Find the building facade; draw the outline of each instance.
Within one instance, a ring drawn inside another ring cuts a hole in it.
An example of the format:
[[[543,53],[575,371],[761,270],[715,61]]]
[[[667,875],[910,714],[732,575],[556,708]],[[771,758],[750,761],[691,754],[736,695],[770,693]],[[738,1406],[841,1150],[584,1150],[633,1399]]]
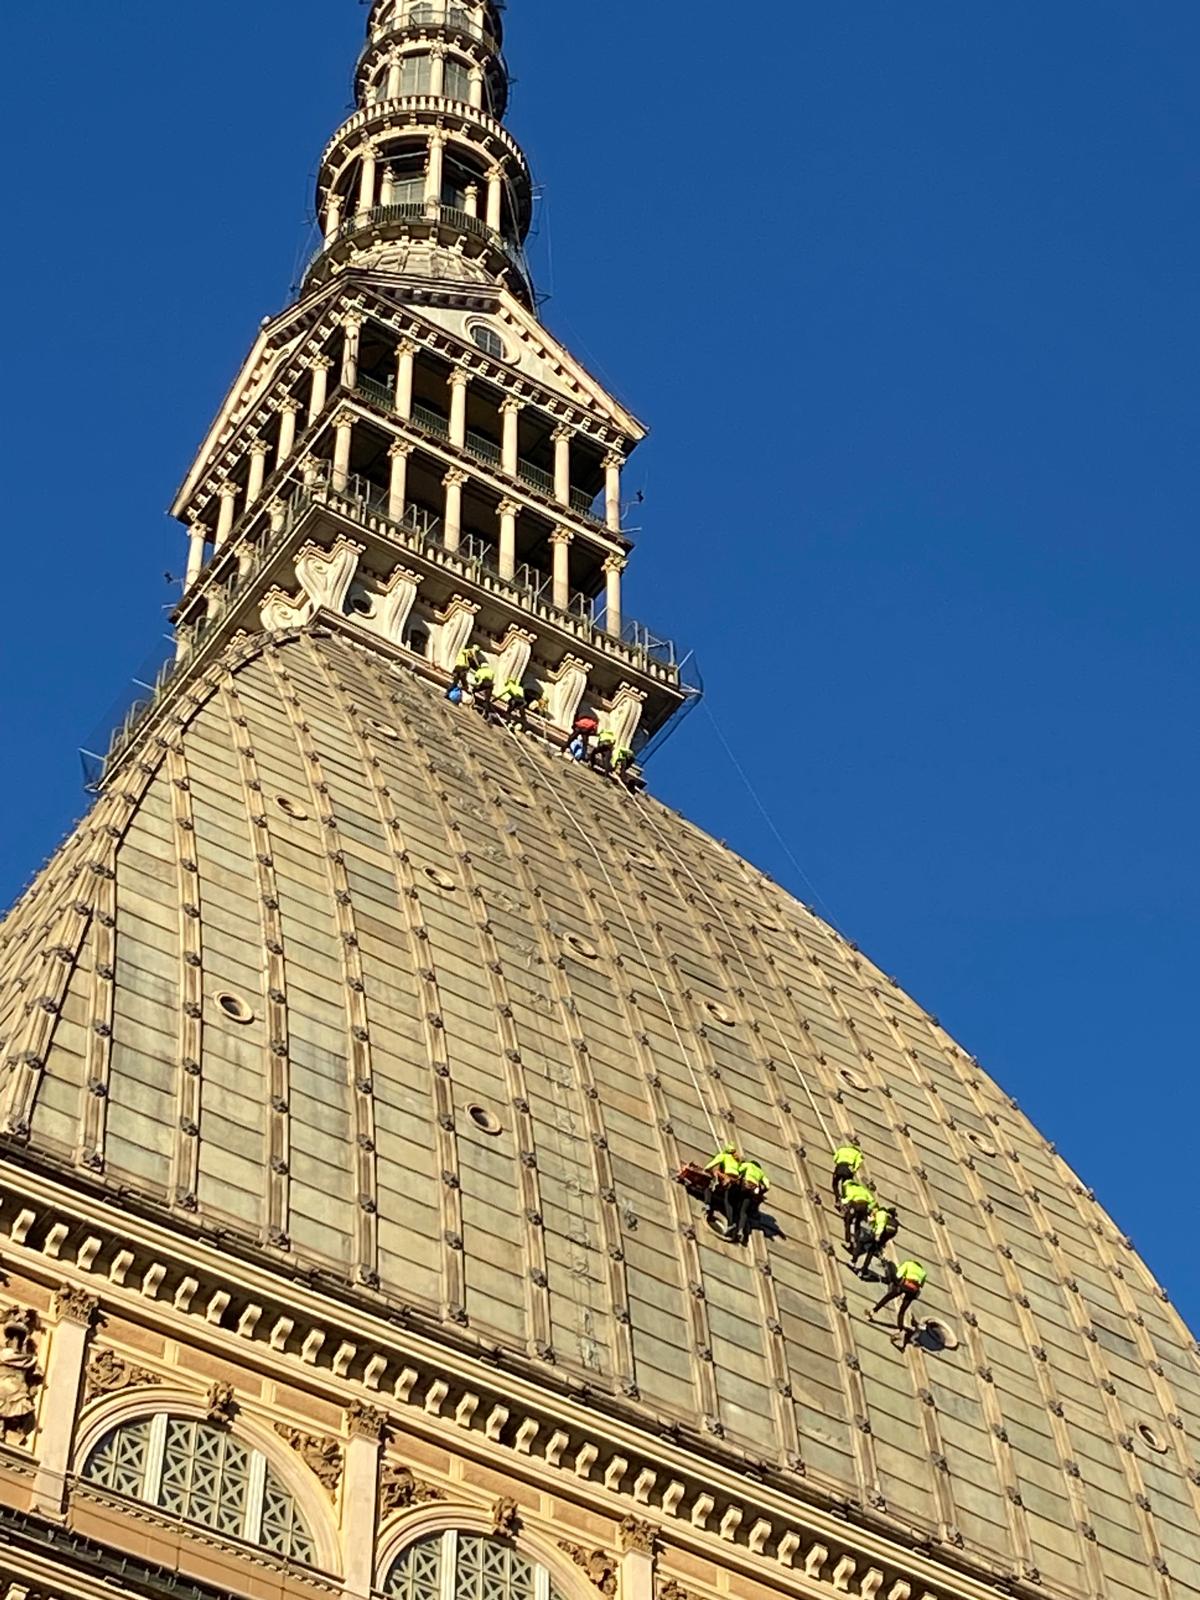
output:
[[[1031,1123],[922,1007],[818,917],[681,817],[561,755],[580,713],[640,750],[693,698],[672,645],[625,615],[621,469],[645,430],[542,326],[523,253],[533,194],[525,156],[504,123],[508,79],[495,0],[375,0],[357,75],[357,107],[323,152],[316,199],[324,235],[295,303],[263,328],[176,498],[189,552],[173,665],[113,740],[92,808],[0,929],[0,1600],[183,1596],[187,1600],[596,1600],[832,1600],[1184,1600],[1200,1591],[1200,1362],[1196,1346],[1131,1245]],[[850,1271],[829,1186],[833,1146],[858,1139],[878,1191],[901,1207],[903,1249],[930,1269],[917,1338],[903,1349],[866,1316],[881,1289]],[[763,1161],[774,1183],[746,1245],[726,1239],[675,1175],[728,1140]],[[543,696],[524,737],[445,699],[465,648]]]

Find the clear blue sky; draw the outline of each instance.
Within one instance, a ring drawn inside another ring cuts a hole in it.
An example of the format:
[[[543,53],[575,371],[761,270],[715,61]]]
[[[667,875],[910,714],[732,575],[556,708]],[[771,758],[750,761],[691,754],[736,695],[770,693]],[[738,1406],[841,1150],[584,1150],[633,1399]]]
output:
[[[714,714],[833,919],[945,1021],[1093,1184],[1200,1328],[1200,1278],[1188,1241],[1198,1082],[1197,445],[1200,7],[1192,0],[863,0],[733,8],[706,0],[511,0],[512,117],[546,192],[533,254],[551,325],[655,427],[630,476],[647,494],[629,609],[697,648]],[[162,512],[263,315],[281,308],[307,243],[315,159],[345,106],[365,13],[350,0],[63,0],[9,8],[3,67],[6,351],[2,722],[13,781],[0,786],[0,897],[8,901],[82,808],[78,758],[163,630],[164,570],[181,571],[184,541]],[[812,899],[697,712],[656,760],[654,785],[664,797]],[[1165,1238],[1162,1186],[1180,1182],[1186,1209]]]

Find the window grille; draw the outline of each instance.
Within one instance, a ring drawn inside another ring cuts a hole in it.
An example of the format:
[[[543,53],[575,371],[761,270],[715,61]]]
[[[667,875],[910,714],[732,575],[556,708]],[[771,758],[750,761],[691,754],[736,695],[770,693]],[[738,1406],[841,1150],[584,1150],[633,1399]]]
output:
[[[277,1478],[263,1455],[224,1430],[202,1421],[161,1415],[116,1427],[97,1444],[86,1461],[82,1477],[114,1493],[151,1504],[168,1515],[265,1548],[284,1557],[310,1565],[315,1563],[316,1548],[291,1495]]]
[[[566,1600],[551,1580],[548,1572],[508,1543],[476,1534],[452,1530],[418,1541],[403,1550],[392,1565],[382,1589],[390,1600]]]

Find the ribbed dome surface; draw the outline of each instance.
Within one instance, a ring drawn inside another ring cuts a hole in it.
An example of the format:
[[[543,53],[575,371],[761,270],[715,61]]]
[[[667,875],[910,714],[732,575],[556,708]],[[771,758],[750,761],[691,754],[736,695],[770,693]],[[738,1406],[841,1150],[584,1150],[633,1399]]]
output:
[[[1038,1573],[1053,1594],[1116,1597],[1200,1593],[1197,1470],[1200,1370],[1193,1343],[1136,1255],[1020,1112],[919,1006],[834,932],[741,860],[670,812],[483,722],[348,638],[317,632],[236,646],[163,721],[4,925],[0,994],[9,1127],[43,1153],[162,1198],[200,1221],[257,1237],[284,1263],[316,1263],[606,1388],[650,1422],[682,1420],[757,1456],[804,1468],[795,1479],[874,1507],[992,1567]],[[898,1350],[862,1316],[878,1293],[848,1270],[828,1192],[828,1134],[859,1134],[875,1181],[903,1210],[902,1244],[931,1269],[924,1309],[950,1331],[952,1348]],[[746,1250],[720,1243],[672,1175],[730,1129],[771,1170],[774,1238],[757,1232]]]

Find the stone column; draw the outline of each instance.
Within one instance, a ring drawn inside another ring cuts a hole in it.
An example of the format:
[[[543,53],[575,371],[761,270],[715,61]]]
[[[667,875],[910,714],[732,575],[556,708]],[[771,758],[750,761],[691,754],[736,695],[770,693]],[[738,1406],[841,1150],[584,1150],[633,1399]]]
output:
[[[198,579],[203,569],[206,543],[210,531],[202,523],[193,523],[189,529],[189,539],[187,565],[184,582],[184,594],[189,591]]]
[[[444,518],[444,543],[447,550],[456,551],[459,547],[461,540],[462,514],[462,490],[468,475],[460,469],[450,469],[442,480],[446,490]]]
[[[324,234],[326,243],[331,243],[336,237],[340,229],[341,223],[343,200],[343,196],[334,190],[328,197],[326,206]]]
[[[270,445],[266,440],[258,439],[251,445],[249,453],[249,474],[246,495],[246,506],[254,504],[261,494],[266,472],[266,459],[270,450]]]
[[[352,1600],[367,1600],[372,1591],[380,1460],[385,1424],[384,1413],[356,1401],[347,1410],[348,1439],[345,1450],[341,1501],[344,1592]]]
[[[445,137],[439,133],[434,133],[430,136],[425,188],[425,202],[427,208],[440,206],[443,180],[444,154]]]
[[[236,508],[237,485],[231,481],[227,480],[219,486],[218,492],[220,501],[215,538],[215,551],[219,551],[227,540],[234,524]]]
[[[622,457],[616,452],[612,452],[606,456],[604,463],[606,476],[605,485],[606,524],[611,531],[620,533],[621,527],[621,472],[624,462]]]
[[[652,1524],[627,1516],[622,1521],[619,1531],[619,1547],[621,1551],[617,1600],[654,1600],[655,1588],[655,1568],[656,1534]]]
[[[500,521],[499,559],[498,564],[499,575],[502,579],[511,580],[515,574],[516,556],[516,527],[520,507],[513,501],[505,500],[500,503],[498,510]]]
[[[349,476],[353,431],[356,419],[353,413],[341,412],[334,421],[335,441],[331,482],[331,486],[337,493],[346,490]]]
[[[469,184],[464,191],[464,209],[467,215],[474,218],[478,218],[479,194],[479,186],[475,184]]]
[[[399,98],[401,90],[402,54],[398,51],[393,51],[389,57],[386,96],[389,100]]]
[[[433,96],[444,97],[445,91],[445,73],[446,53],[443,46],[435,46],[431,52],[430,92]]]
[[[553,569],[552,574],[552,601],[554,606],[564,611],[568,609],[570,602],[569,563],[569,552],[573,539],[572,532],[563,528],[556,528],[551,535]]]
[[[280,427],[276,463],[278,467],[288,460],[294,448],[297,429],[297,416],[301,404],[297,399],[290,397],[280,403]]]
[[[87,1344],[98,1306],[97,1299],[78,1286],[63,1286],[54,1297],[53,1312],[56,1322],[51,1334],[40,1408],[41,1422],[38,1441],[39,1464],[33,1491],[33,1510],[60,1520],[64,1510],[66,1477],[70,1464],[76,1417],[82,1390]]]
[[[406,509],[406,490],[408,461],[415,447],[406,441],[396,439],[388,450],[391,466],[389,494],[389,517],[396,522],[403,521]]]
[[[360,160],[359,188],[357,209],[359,214],[369,213],[375,202],[376,171],[377,159],[375,147],[366,143],[359,152]]]
[[[391,207],[395,202],[395,169],[390,165],[386,165],[383,171],[380,189],[380,204],[384,207]]]
[[[555,428],[552,436],[555,447],[554,474],[554,498],[561,504],[570,505],[571,471],[571,446],[574,430],[564,424]]]
[[[344,337],[341,372],[341,386],[350,392],[355,388],[357,383],[360,340],[363,318],[355,313],[348,313],[343,319]]]
[[[319,355],[310,359],[312,373],[308,417],[310,423],[324,410],[328,391],[328,374],[333,364],[331,357],[324,355]]]
[[[467,413],[467,388],[472,376],[465,368],[454,368],[449,377],[451,396],[449,430],[451,443],[460,449],[465,446]]]
[[[396,362],[395,408],[398,415],[407,421],[412,418],[413,385],[415,360],[418,348],[411,340],[402,340],[397,348]]]
[[[487,225],[495,232],[500,232],[502,219],[503,169],[499,164],[488,171]]]
[[[625,558],[614,555],[607,558],[603,565],[606,581],[606,607],[605,630],[615,637],[620,637],[622,629],[622,588],[621,581],[626,562]]]
[[[269,533],[272,538],[283,530],[287,515],[287,502],[280,499],[275,499],[269,504],[268,511],[270,522]]]
[[[502,468],[505,474],[514,479],[518,474],[519,448],[519,417],[524,408],[522,402],[512,397],[507,397],[499,407],[503,421]]]
[[[471,68],[469,83],[469,102],[474,108],[482,110],[484,105],[484,91],[485,79],[483,69],[478,66]]]

